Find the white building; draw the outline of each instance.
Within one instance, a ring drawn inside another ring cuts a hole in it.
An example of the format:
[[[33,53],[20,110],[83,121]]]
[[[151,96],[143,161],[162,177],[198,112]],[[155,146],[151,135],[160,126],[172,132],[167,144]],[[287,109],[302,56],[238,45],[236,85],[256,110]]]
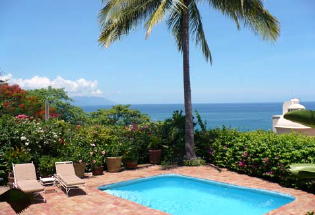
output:
[[[282,115],[273,115],[272,118],[272,126],[273,132],[280,134],[285,133],[295,132],[300,133],[311,136],[315,136],[315,129],[286,119],[283,117],[285,113],[297,110],[304,110],[305,108],[304,106],[300,104],[300,100],[298,99],[290,99],[292,100],[283,103],[283,111]]]

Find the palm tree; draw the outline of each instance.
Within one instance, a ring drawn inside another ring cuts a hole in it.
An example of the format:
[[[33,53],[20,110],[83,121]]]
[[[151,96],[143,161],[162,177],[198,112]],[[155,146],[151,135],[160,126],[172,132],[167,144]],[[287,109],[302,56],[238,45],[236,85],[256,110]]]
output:
[[[149,36],[154,26],[163,20],[165,20],[176,41],[179,51],[182,52],[183,60],[184,101],[185,105],[185,139],[186,159],[193,159],[196,157],[194,149],[194,134],[192,112],[190,77],[189,54],[189,45],[191,36],[195,41],[197,45],[199,45],[207,61],[212,63],[211,53],[205,36],[201,16],[197,4],[206,2],[214,9],[218,10],[228,17],[235,21],[237,28],[240,28],[242,24],[250,29],[255,33],[260,35],[263,39],[276,40],[279,34],[279,24],[276,18],[274,17],[264,8],[262,0],[107,0],[100,12],[101,34],[98,41],[107,48],[113,42],[120,39],[124,35],[126,35],[136,27],[143,23],[146,30],[146,37]]]

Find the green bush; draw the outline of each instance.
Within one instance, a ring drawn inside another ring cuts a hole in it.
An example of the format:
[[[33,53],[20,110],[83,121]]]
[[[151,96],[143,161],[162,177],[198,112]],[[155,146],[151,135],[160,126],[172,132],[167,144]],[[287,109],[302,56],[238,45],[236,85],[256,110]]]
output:
[[[206,164],[205,160],[204,160],[200,158],[195,158],[197,159],[188,160],[184,160],[183,162],[184,166],[201,166]]]
[[[278,135],[271,132],[264,131],[240,132],[223,128],[224,129],[216,129],[196,134],[196,146],[198,150],[198,155],[207,161],[215,164],[221,167],[227,168],[231,170],[255,176],[272,179],[284,183],[293,183],[289,178],[288,165],[294,163],[315,163],[315,138],[294,134],[288,134]]]
[[[287,112],[284,116],[284,118],[290,120],[294,122],[300,123],[306,126],[308,126],[314,128],[315,128],[315,111],[311,110],[297,110],[295,111]]]
[[[60,159],[49,156],[46,155],[39,158],[39,160],[38,169],[41,177],[52,176],[55,172],[55,162],[62,161],[64,160],[60,158],[58,158]]]
[[[183,111],[175,111],[172,116],[171,118],[167,119],[163,122],[162,123],[159,129],[159,136],[160,134],[163,142],[162,162],[170,165],[175,164],[182,164],[183,158],[184,160],[185,150],[185,117],[182,112]]]
[[[116,105],[109,109],[99,109],[98,111],[94,112],[91,113],[91,118],[93,123],[97,124],[113,126],[113,125],[120,126],[127,126],[133,124],[139,124],[148,123],[150,120],[149,116],[140,112],[140,111],[132,109],[129,109],[130,105]]]
[[[11,163],[33,162],[38,167],[42,176],[51,175],[54,171],[54,162],[61,157],[65,160],[71,160],[75,162],[86,162],[88,170],[104,165],[106,156],[123,156],[124,160],[136,160],[140,163],[148,163],[148,151],[150,147],[162,148],[162,165],[169,167],[180,165],[203,165],[204,161],[239,172],[276,181],[288,185],[310,187],[307,181],[303,183],[290,179],[288,169],[290,163],[315,163],[315,138],[294,134],[279,135],[265,131],[240,132],[236,130],[226,128],[207,130],[205,124],[198,113],[196,114],[198,126],[196,126],[195,139],[195,148],[197,156],[201,158],[191,161],[184,161],[185,151],[185,118],[182,112],[176,110],[170,118],[160,122],[150,122],[143,119],[140,124],[135,124],[132,117],[125,118],[124,114],[113,115],[114,125],[73,125],[63,121],[55,119],[47,121],[27,119],[17,119],[11,116],[0,116],[0,177],[6,178],[6,174],[12,169]]]

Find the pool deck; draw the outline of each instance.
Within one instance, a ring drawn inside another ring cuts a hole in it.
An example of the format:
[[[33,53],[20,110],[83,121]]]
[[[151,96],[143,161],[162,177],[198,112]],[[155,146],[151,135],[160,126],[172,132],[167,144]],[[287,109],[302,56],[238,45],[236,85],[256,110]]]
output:
[[[99,215],[103,214],[110,215],[165,215],[165,213],[140,205],[130,201],[119,198],[98,190],[98,186],[138,178],[162,174],[180,174],[207,179],[253,188],[259,188],[289,194],[297,199],[290,203],[268,213],[268,215],[304,215],[309,211],[315,211],[315,195],[302,191],[290,188],[283,187],[278,184],[269,182],[261,179],[229,171],[225,169],[218,170],[212,166],[192,167],[180,167],[168,170],[163,170],[158,166],[141,167],[136,170],[127,170],[117,173],[112,173],[104,172],[105,175],[89,177],[84,179],[86,183],[85,192],[75,192],[69,197],[57,187],[55,192],[43,193],[42,195],[47,199],[47,203],[39,203],[33,204],[21,214],[26,215]],[[0,215],[10,215],[16,214],[6,202],[0,202]]]

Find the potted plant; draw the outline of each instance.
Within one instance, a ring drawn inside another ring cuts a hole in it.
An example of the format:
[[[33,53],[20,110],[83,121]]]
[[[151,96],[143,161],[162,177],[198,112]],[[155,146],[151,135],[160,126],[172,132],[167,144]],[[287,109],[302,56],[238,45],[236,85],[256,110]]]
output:
[[[136,145],[132,142],[130,141],[126,141],[126,149],[124,154],[123,157],[124,162],[127,169],[133,169],[137,168],[139,156],[138,149]]]
[[[148,146],[149,148],[149,162],[152,164],[159,164],[161,160],[161,156],[162,152],[161,147],[162,139],[159,137],[155,135],[152,135],[150,138],[150,142]]]
[[[106,163],[108,172],[119,172],[121,169],[122,158],[121,153],[121,144],[119,141],[115,141],[111,143],[111,144],[108,148],[106,160]]]
[[[87,150],[81,147],[77,147],[75,148],[77,149],[73,150],[72,159],[75,172],[77,176],[81,178],[84,177],[85,170],[87,161]]]
[[[76,160],[76,162],[75,160],[73,164],[75,172],[75,173],[78,177],[83,178],[84,176],[86,165],[86,163],[82,160]]]
[[[103,152],[99,153],[100,152],[92,153],[94,152],[90,153],[92,157],[91,162],[91,166],[93,175],[102,175],[103,173],[103,172],[104,166],[103,168],[104,156],[103,158],[104,153]]]
[[[74,143],[68,144],[67,160],[69,160],[73,161],[73,164],[75,172],[76,175],[81,178],[84,177],[85,170],[88,157],[88,151],[85,147],[78,143]]]

